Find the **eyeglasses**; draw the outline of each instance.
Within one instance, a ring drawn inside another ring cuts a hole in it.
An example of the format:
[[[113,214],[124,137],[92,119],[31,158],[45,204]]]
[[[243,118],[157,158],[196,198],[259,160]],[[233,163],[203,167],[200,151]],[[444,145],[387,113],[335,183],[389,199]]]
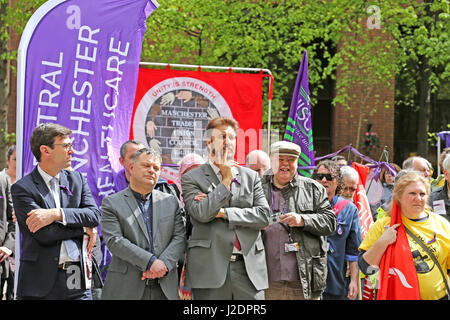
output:
[[[324,174],[315,173],[312,175],[312,179],[317,180],[323,180],[324,176],[327,181],[332,181],[333,179],[332,175],[330,173]]]
[[[73,148],[73,144],[72,143],[68,143],[58,144],[54,143],[54,145],[61,145],[63,149],[65,149],[67,151]]]
[[[352,193],[356,191],[357,189],[353,187],[346,187],[345,186],[344,191],[348,191]]]

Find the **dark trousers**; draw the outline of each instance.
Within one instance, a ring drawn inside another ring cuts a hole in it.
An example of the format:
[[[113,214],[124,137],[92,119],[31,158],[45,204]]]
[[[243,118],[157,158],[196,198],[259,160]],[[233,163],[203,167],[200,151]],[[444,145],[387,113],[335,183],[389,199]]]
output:
[[[58,268],[57,278],[55,282],[54,286],[47,296],[41,297],[17,297],[18,300],[92,300],[91,289],[85,290],[84,280],[80,279],[81,288],[77,289],[71,289],[68,284],[74,279],[68,277],[73,277],[72,273],[68,272],[65,270]],[[82,277],[81,272],[80,275]]]
[[[155,283],[154,284],[148,285],[146,285],[143,295],[142,300],[168,300],[164,293],[163,292],[159,284]]]
[[[263,290],[257,290],[249,278],[246,271],[244,260],[229,262],[228,270],[225,282],[220,288],[213,288],[205,289],[193,288],[193,299],[196,300],[264,300],[265,296]]]
[[[8,278],[1,278],[0,291],[0,301],[2,296],[3,298],[3,292],[5,292],[5,299],[8,300],[13,300],[14,298],[14,273],[10,270]],[[5,287],[6,285],[6,289],[5,291]]]

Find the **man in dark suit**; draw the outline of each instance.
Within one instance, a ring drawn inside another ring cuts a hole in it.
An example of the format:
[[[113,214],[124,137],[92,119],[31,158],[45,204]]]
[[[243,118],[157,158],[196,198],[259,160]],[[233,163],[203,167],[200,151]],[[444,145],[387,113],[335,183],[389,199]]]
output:
[[[58,124],[44,123],[36,127],[31,137],[30,142],[31,149],[38,163],[35,169],[14,184],[11,189],[15,212],[22,236],[20,262],[18,276],[17,299],[77,299],[88,300],[93,298],[84,281],[83,260],[81,248],[84,233],[89,235],[88,251],[92,251],[96,238],[96,228],[100,219],[100,214],[87,183],[80,172],[63,170],[70,166],[73,152],[72,142],[69,137],[71,130]]]

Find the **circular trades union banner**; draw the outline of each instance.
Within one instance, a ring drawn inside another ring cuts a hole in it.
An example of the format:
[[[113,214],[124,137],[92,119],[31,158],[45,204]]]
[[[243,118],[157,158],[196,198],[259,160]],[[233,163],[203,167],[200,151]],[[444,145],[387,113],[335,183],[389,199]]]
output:
[[[215,117],[222,116],[232,117],[231,111],[225,100],[218,91],[208,84],[198,79],[187,77],[176,77],[167,79],[157,84],[147,91],[139,103],[134,118],[132,127],[134,139],[160,152],[164,164],[175,164],[187,154],[196,153],[207,159],[206,141],[203,137],[207,123]]]

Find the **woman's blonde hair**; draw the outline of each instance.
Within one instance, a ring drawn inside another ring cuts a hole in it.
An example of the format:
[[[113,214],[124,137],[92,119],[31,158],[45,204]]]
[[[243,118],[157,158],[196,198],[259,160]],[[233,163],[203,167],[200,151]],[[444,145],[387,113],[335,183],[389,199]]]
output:
[[[399,199],[402,195],[408,185],[412,183],[418,182],[422,182],[425,187],[426,191],[426,200],[425,209],[431,209],[428,204],[428,200],[430,193],[431,188],[428,179],[423,176],[423,174],[417,171],[412,171],[406,173],[397,180],[394,187],[392,198],[389,205],[389,209],[385,212],[389,216],[391,216],[393,201],[395,201],[400,207]]]

